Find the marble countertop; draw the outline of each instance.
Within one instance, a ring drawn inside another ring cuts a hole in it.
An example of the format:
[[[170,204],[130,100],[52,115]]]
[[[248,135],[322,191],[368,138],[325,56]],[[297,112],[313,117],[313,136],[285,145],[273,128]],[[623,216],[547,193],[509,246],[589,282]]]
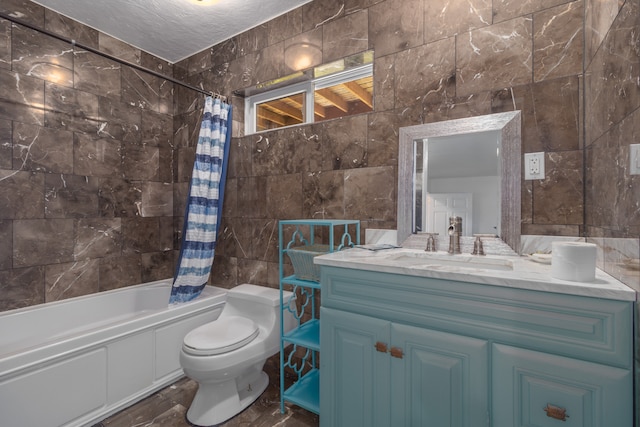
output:
[[[506,256],[475,256],[467,254],[451,255],[446,252],[427,253],[421,250],[398,248],[373,251],[365,249],[355,248],[315,257],[314,262],[319,265],[338,267],[466,282],[505,287],[627,301],[636,301],[636,292],[619,281],[599,269],[596,270],[596,279],[591,282],[575,282],[553,278],[551,274],[551,265],[533,261],[532,257]]]

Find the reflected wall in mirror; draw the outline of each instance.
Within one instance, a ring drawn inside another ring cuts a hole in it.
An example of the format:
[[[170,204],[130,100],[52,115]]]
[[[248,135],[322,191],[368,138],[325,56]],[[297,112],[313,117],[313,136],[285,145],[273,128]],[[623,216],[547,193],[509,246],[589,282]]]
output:
[[[521,142],[520,111],[515,111],[400,128],[398,190],[398,243],[402,242],[413,233],[432,232],[445,233],[442,228],[451,215],[463,217],[463,235],[482,234],[496,234],[516,252],[520,254]]]

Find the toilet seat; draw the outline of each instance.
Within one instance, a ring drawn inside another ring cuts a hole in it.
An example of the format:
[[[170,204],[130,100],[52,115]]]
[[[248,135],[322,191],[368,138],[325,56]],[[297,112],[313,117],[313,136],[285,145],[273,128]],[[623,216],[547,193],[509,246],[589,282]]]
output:
[[[241,316],[228,316],[200,326],[188,333],[184,338],[183,347],[184,351],[190,354],[198,356],[208,356],[226,353],[242,347],[251,342],[258,335],[259,331],[258,325],[252,320]]]

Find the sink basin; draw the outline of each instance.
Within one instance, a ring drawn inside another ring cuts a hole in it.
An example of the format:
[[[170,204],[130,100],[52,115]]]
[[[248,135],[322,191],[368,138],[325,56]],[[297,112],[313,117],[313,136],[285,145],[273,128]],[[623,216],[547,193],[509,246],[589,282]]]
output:
[[[472,269],[483,269],[507,271],[513,270],[513,262],[509,259],[463,255],[457,255],[441,254],[417,251],[413,252],[407,252],[391,253],[385,258],[394,263],[394,265],[410,267],[433,267],[442,266]]]

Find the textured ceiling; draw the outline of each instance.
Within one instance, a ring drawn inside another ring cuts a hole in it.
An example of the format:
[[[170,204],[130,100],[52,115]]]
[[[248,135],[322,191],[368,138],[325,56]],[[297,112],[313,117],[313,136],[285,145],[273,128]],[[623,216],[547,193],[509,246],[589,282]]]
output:
[[[76,0],[38,0],[33,2],[39,4],[170,62],[175,63],[200,51],[274,18],[311,1],[312,0],[220,0],[214,4],[198,3],[194,0],[108,0],[98,1]]]

